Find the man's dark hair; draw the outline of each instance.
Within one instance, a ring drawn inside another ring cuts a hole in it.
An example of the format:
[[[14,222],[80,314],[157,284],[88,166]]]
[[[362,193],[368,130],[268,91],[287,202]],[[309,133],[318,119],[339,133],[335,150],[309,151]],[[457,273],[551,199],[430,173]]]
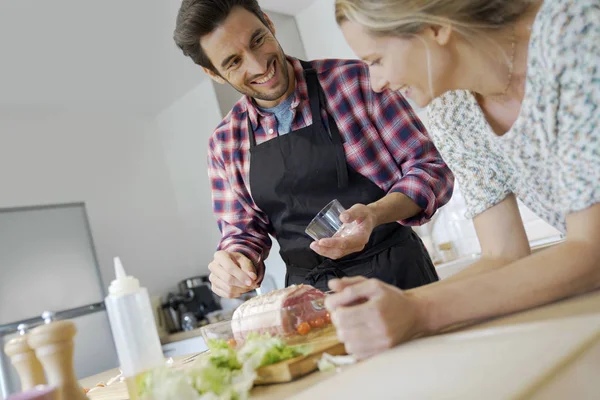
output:
[[[175,42],[185,55],[190,57],[196,64],[209,69],[216,73],[216,69],[200,45],[200,38],[212,32],[222,24],[229,15],[234,7],[242,7],[257,16],[262,23],[268,26],[267,22],[257,0],[183,0],[178,13],[174,35]]]

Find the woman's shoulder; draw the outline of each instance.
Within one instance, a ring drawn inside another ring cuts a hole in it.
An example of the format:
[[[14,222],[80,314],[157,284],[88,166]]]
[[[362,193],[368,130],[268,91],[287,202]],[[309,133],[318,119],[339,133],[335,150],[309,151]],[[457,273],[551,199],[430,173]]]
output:
[[[450,130],[461,132],[466,125],[472,125],[477,119],[478,115],[475,100],[471,92],[463,90],[456,90],[454,91],[449,91],[434,99],[428,106],[428,119],[432,130],[440,132],[446,132]]]
[[[597,29],[600,24],[600,0],[546,0],[539,10],[532,28],[534,43],[533,52],[537,51],[539,55],[559,59],[566,53],[571,54],[576,51],[573,47],[580,43],[590,40],[598,42]]]
[[[577,23],[587,19],[588,17],[593,16],[594,10],[600,10],[600,0],[545,0],[541,6],[538,12],[535,23],[561,33],[565,34],[574,33],[564,29],[570,26],[577,26]]]

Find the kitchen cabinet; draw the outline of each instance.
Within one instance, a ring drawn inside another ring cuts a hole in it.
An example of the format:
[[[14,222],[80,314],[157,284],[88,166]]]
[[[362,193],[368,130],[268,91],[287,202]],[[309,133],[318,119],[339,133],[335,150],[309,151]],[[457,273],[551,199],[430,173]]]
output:
[[[191,337],[187,339],[182,340],[165,344],[162,345],[163,354],[166,358],[171,357],[179,357],[208,350],[208,348],[204,340],[200,335],[195,337]]]

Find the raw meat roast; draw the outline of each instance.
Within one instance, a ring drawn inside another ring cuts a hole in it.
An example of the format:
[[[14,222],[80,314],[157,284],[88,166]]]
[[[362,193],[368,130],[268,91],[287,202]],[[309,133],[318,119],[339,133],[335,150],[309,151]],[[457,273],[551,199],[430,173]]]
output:
[[[286,288],[277,290],[264,295],[255,297],[240,305],[234,312],[231,323],[233,334],[236,341],[243,341],[249,332],[267,333],[284,337],[297,334],[297,329],[300,324],[324,317],[328,313],[323,304],[325,294],[319,290],[309,285],[293,285]]]

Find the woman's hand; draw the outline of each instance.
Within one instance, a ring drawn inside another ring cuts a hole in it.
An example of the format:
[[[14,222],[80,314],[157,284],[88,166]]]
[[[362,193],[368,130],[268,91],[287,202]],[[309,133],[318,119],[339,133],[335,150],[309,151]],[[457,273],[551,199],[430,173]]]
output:
[[[367,279],[363,277],[354,277],[333,280],[329,281],[329,286],[335,293],[327,297],[325,304],[331,314],[331,318],[336,328],[338,337],[345,345],[346,351],[360,359],[369,357],[393,347],[398,344],[425,333],[423,306],[416,297],[392,286],[375,279]]]

